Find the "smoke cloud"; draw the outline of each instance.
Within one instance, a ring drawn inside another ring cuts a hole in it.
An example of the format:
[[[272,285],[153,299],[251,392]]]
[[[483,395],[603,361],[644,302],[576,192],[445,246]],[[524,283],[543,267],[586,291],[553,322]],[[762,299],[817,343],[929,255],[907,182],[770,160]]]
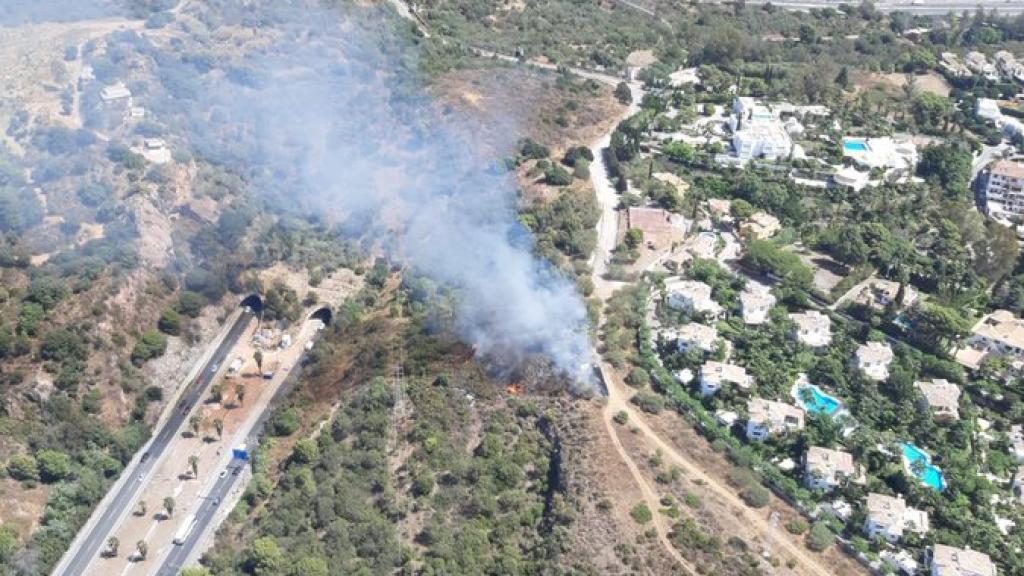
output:
[[[590,378],[583,366],[591,360],[586,309],[575,286],[549,264],[533,256],[533,237],[517,221],[515,185],[508,173],[496,168],[494,149],[477,140],[473,126],[439,106],[418,78],[414,47],[375,17],[314,11],[310,17],[295,18],[296,6],[276,10],[272,44],[246,57],[209,89],[208,113],[193,122],[194,141],[203,155],[248,166],[253,183],[268,195],[357,225],[384,245],[392,257],[420,273],[454,289],[458,296],[457,327],[461,336],[481,354],[514,361],[541,354],[586,387]],[[516,135],[509,131],[509,140],[497,148],[511,148]]]
[[[81,20],[112,15],[119,11],[106,0],[0,0],[0,27],[24,25],[24,24],[46,22],[64,22]]]

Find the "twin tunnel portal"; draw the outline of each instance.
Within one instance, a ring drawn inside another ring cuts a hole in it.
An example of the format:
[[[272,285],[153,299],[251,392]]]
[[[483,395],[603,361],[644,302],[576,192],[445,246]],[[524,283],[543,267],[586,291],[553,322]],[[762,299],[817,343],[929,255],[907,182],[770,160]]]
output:
[[[266,307],[265,301],[259,294],[253,293],[244,298],[240,303],[240,307],[249,309],[257,316],[261,316]],[[333,313],[330,306],[322,305],[314,310],[305,318],[308,320],[316,319],[321,321],[325,326],[330,324],[333,318]]]

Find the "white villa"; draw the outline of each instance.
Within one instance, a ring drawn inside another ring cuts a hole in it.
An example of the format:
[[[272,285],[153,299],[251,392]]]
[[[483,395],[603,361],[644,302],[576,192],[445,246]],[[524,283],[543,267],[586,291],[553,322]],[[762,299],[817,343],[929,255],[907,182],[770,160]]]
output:
[[[936,420],[945,421],[952,421],[959,420],[959,400],[961,393],[960,387],[943,379],[933,379],[932,382],[915,381],[915,386],[920,390],[928,406],[933,413]]]
[[[666,282],[666,290],[668,294],[667,303],[672,308],[698,313],[705,314],[713,318],[718,318],[725,310],[716,302],[711,297],[712,288],[707,284],[703,282],[692,280],[675,279]]]
[[[733,131],[733,146],[736,157],[743,162],[758,158],[773,160],[789,157],[793,149],[793,144],[785,125],[780,119],[776,111],[753,98],[747,97],[735,98],[730,124]]]
[[[849,138],[843,138],[843,155],[863,168],[872,169],[881,169],[887,172],[894,171],[905,174],[912,173],[918,162],[918,152],[916,146],[909,140],[898,141],[890,137],[866,138]]]
[[[716,394],[723,385],[731,384],[745,392],[750,390],[754,383],[752,376],[748,375],[744,367],[732,364],[713,361],[708,361],[702,366],[700,374],[700,391],[703,396],[710,396]]]
[[[936,544],[931,551],[929,560],[931,576],[997,576],[997,570],[989,555],[967,548],[963,549],[940,544]]]
[[[888,367],[894,359],[894,354],[891,348],[888,344],[879,342],[869,342],[866,344],[858,347],[855,353],[855,361],[856,367],[872,380],[881,381],[888,378]]]
[[[791,430],[801,430],[804,426],[804,410],[789,404],[758,398],[754,398],[747,403],[748,419],[746,429],[746,435],[749,441],[762,441],[773,436],[783,434]]]
[[[804,482],[806,487],[813,490],[817,489],[829,491],[839,486],[847,479],[856,480],[859,475],[851,453],[814,446],[809,448],[805,456],[805,467]]]
[[[828,346],[831,341],[830,318],[826,315],[816,310],[811,310],[805,313],[795,313],[789,314],[789,318],[794,324],[794,337],[800,342],[808,346],[816,348]]]
[[[119,82],[112,85],[107,86],[102,89],[100,93],[100,97],[104,102],[109,103],[116,102],[122,100],[128,100],[130,104],[132,93],[123,83]]]
[[[929,521],[927,512],[908,507],[901,494],[895,497],[872,492],[867,498],[867,511],[864,529],[868,537],[872,539],[880,537],[891,543],[897,543],[908,531],[923,535],[929,531]]]
[[[672,332],[671,336],[676,340],[678,348],[681,352],[686,352],[690,350],[695,349],[710,353],[714,351],[718,340],[718,333],[716,328],[693,322],[692,322]]]
[[[748,285],[748,288],[740,294],[740,300],[742,316],[745,324],[750,325],[758,325],[767,322],[769,311],[776,305],[776,299],[766,287],[762,287],[754,288]]]

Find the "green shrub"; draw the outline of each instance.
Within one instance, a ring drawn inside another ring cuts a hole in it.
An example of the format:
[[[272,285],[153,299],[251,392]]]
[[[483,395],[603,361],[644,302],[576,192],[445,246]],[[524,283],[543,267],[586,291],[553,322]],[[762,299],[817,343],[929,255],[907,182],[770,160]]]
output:
[[[815,522],[810,531],[807,540],[808,547],[815,551],[822,551],[832,546],[835,542],[835,534],[831,531],[826,522],[820,520]]]
[[[40,479],[45,482],[50,483],[59,481],[65,479],[71,475],[71,462],[70,458],[67,454],[53,450],[42,450],[38,454],[36,459],[39,465]]]
[[[741,492],[741,496],[748,505],[754,508],[761,508],[769,504],[770,500],[770,493],[768,489],[758,484],[750,486]]]
[[[624,410],[616,413],[613,417],[614,422],[620,425],[625,425],[628,421],[628,413]]]
[[[648,506],[644,503],[640,503],[633,507],[630,513],[631,517],[639,524],[645,524],[649,522],[653,519],[653,515]]]
[[[656,415],[664,409],[665,403],[664,398],[656,394],[645,392],[639,392],[632,397],[631,402],[647,413]]]
[[[651,380],[648,372],[640,367],[634,367],[625,378],[625,382],[630,385],[635,387],[642,388],[648,386]]]
[[[803,534],[808,528],[808,524],[801,519],[795,519],[785,523],[786,530],[792,534],[796,535]]]
[[[7,471],[10,476],[16,480],[23,481],[35,481],[39,480],[39,468],[36,459],[29,454],[22,453],[12,456],[7,463]]]
[[[166,334],[174,336],[180,335],[182,322],[183,320],[180,313],[173,309],[165,309],[162,313],[158,323],[158,329]]]
[[[131,358],[133,363],[138,366],[153,358],[159,357],[165,353],[167,345],[166,336],[155,330],[149,330],[144,333],[136,343],[131,354]]]

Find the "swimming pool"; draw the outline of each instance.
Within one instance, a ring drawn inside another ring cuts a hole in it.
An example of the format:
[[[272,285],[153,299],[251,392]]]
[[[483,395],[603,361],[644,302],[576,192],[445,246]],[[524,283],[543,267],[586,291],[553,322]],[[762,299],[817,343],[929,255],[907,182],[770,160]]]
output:
[[[792,395],[803,407],[806,410],[813,413],[822,413],[829,416],[833,416],[842,407],[842,402],[822,391],[817,385],[811,384],[805,381],[801,382],[799,380],[792,390]]]
[[[844,147],[847,151],[858,152],[862,152],[867,151],[868,148],[866,142],[857,140],[845,140],[844,143]]]
[[[946,488],[946,482],[943,474],[939,468],[931,464],[930,456],[924,451],[913,444],[903,443],[902,448],[904,459],[904,463],[907,469],[931,488],[941,491]],[[914,465],[915,462],[922,462],[918,467]],[[916,473],[915,468],[920,468]]]

